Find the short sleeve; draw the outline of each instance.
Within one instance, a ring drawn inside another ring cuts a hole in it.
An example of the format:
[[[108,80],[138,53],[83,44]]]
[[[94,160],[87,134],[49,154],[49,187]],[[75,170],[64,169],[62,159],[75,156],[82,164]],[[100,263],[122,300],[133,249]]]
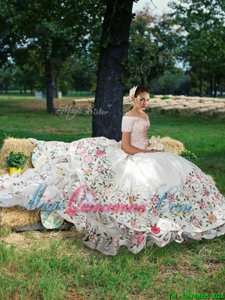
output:
[[[124,132],[131,132],[133,128],[134,119],[130,117],[126,116],[123,116],[122,120],[121,131]]]

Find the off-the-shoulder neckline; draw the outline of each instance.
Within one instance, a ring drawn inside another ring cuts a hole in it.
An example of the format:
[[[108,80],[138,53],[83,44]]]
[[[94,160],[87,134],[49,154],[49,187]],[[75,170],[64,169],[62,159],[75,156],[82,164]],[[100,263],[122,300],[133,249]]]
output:
[[[150,122],[149,118],[148,120],[147,120],[141,117],[135,116],[124,115],[124,117],[130,117],[142,119],[147,122]]]

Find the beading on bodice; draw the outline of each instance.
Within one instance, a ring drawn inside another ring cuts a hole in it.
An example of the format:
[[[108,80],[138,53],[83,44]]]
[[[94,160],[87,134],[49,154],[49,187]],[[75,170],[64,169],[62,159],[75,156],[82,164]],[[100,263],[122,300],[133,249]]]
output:
[[[133,116],[123,116],[122,120],[121,131],[124,132],[131,132],[131,145],[138,148],[143,149],[147,149],[148,145],[148,139],[147,132],[150,127],[150,121],[145,119],[141,117]]]

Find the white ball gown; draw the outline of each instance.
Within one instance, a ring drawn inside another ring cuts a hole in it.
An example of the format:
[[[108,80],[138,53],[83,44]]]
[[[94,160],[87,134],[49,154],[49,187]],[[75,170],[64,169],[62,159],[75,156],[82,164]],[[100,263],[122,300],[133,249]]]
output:
[[[201,240],[202,238],[211,239],[225,233],[225,199],[208,177],[196,165],[180,156],[169,152],[141,153],[130,155],[124,152],[117,141],[102,136],[93,138],[84,138],[70,143],[29,139],[36,145],[32,154],[32,162],[35,168],[26,170],[22,175],[16,174],[12,176],[6,175],[0,178],[0,207],[10,207],[16,205],[32,210],[37,209],[41,211],[42,222],[46,228],[58,228],[65,219],[74,224],[78,230],[84,231],[83,241],[88,247],[98,250],[107,255],[116,255],[121,245],[125,245],[129,251],[136,254],[145,247],[153,244],[162,247],[173,241],[180,243],[187,238]],[[147,132],[151,123],[140,117],[124,116],[122,120],[122,131],[131,131],[131,144],[142,149],[146,149],[148,141]]]

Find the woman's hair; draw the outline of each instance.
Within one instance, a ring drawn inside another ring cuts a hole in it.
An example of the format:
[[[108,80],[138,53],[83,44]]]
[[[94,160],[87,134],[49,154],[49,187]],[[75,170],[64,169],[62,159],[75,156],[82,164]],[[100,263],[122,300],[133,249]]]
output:
[[[149,88],[145,86],[141,86],[143,85],[137,87],[135,92],[134,97],[137,97],[140,93],[145,92],[149,93]]]

